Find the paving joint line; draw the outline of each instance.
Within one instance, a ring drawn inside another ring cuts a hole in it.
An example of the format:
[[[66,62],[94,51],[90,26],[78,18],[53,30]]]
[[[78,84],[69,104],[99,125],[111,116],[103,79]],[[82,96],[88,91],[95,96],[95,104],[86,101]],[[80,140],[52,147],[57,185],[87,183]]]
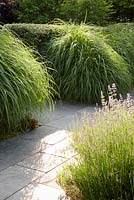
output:
[[[39,178],[40,178],[44,175],[41,175],[41,176],[30,182],[23,187],[22,187],[16,191],[12,193],[12,194],[2,200],[7,200],[15,194],[23,189],[31,184],[35,182],[36,183],[35,181]]]

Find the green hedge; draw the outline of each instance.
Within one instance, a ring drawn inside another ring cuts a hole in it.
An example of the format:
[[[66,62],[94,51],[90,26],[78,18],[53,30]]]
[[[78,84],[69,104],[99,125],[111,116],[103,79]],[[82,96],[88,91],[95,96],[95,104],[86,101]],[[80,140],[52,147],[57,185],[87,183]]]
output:
[[[22,40],[24,43],[30,45],[32,47],[36,48],[40,53],[44,55],[44,49],[46,49],[46,45],[50,39],[59,33],[62,28],[62,26],[45,24],[8,24],[4,26],[9,29],[13,32],[17,34]]]
[[[100,33],[100,31],[103,36],[105,36],[106,40],[107,43],[112,46],[112,48],[116,51],[127,60],[131,66],[134,66],[134,23],[120,23],[116,24],[110,25],[109,26],[102,28],[104,27],[92,26],[84,26],[91,31],[92,31],[96,33]],[[37,49],[41,54],[45,55],[46,46],[50,40],[50,39],[54,37],[60,33],[65,31],[65,25],[45,24],[7,24],[5,26],[15,33],[22,39],[24,43],[29,45]]]
[[[52,38],[57,36],[57,35],[61,34],[66,31],[66,26],[63,22],[63,24],[27,24],[23,23],[21,24],[6,24],[5,27],[9,29],[20,37],[24,43],[29,45],[37,49],[43,56],[45,55],[45,51],[47,47],[46,47],[49,42]],[[91,31],[95,31],[99,32],[102,28],[103,27],[93,26],[85,26],[85,28],[90,30]]]

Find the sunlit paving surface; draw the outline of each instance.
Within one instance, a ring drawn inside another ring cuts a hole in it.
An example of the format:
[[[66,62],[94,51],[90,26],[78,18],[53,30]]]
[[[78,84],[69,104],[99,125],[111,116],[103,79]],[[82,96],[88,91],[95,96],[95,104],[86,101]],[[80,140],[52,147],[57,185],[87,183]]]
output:
[[[33,131],[26,133],[1,143],[0,148],[0,200],[62,200],[66,199],[64,192],[60,186],[56,182],[56,176],[63,168],[64,164],[72,162],[76,156],[76,153],[70,145],[72,141],[71,138],[70,124],[74,124],[74,119],[82,113],[85,112],[86,107],[83,105],[72,105],[67,104],[60,106],[56,107],[55,111],[50,115],[49,120],[45,121],[45,113],[40,120],[41,122],[41,126]],[[88,106],[89,113],[91,111]]]
[[[60,195],[61,197],[64,193],[63,191],[58,189],[46,186],[39,184],[31,184],[33,185],[29,185],[27,188],[20,191],[16,194],[15,194],[10,198],[8,199],[11,200],[39,200],[56,200],[60,199]]]

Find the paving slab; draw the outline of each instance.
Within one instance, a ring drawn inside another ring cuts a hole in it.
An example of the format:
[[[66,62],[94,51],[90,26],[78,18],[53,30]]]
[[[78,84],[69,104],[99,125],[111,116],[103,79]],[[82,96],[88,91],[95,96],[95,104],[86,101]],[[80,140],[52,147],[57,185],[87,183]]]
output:
[[[40,151],[42,149],[42,145],[43,145],[43,149],[48,146],[42,138],[43,138],[49,134],[55,133],[56,131],[57,130],[52,128],[46,127],[41,127],[31,132],[6,141],[0,143],[0,171],[18,162],[32,154],[33,154]],[[51,137],[52,139],[52,136]]]
[[[48,135],[42,139],[42,143],[45,143],[51,145],[55,144],[59,142],[60,142],[66,138],[69,138],[71,136],[71,132],[67,131],[68,130],[60,129],[62,130],[58,129],[60,130],[53,132],[53,134]]]
[[[71,138],[67,138],[54,145],[53,145],[46,147],[45,145],[44,150],[42,145],[42,149],[41,152],[43,152],[53,155],[60,156],[65,158],[69,158],[73,157],[76,153],[75,153],[73,148],[71,146],[71,142],[72,142]]]
[[[37,153],[25,159],[21,162],[18,163],[19,166],[22,166],[28,168],[37,170],[45,172],[47,172],[53,169],[59,165],[65,162],[67,159],[60,157],[52,155],[51,155],[44,153]]]
[[[0,173],[0,200],[4,200],[5,199],[14,193],[30,183],[35,180],[42,175],[44,174],[38,171],[27,169],[23,167],[17,166],[13,166],[6,169],[1,172]]]
[[[60,120],[60,119],[68,116],[73,115],[78,111],[85,108],[86,106],[87,105],[72,103],[70,104],[65,102],[62,104],[61,104],[57,102],[53,112],[50,112],[48,109],[46,112],[46,110],[41,113],[39,117],[39,124],[44,125],[46,125],[51,122],[56,120]]]
[[[57,175],[61,173],[64,169],[64,167],[72,163],[76,163],[77,161],[78,160],[74,158],[76,157],[72,157],[72,158],[67,160],[67,161],[62,164],[58,166],[52,170],[46,173],[42,176],[36,179],[35,182],[50,186],[58,188],[59,186],[56,182]]]
[[[26,187],[21,190],[13,195],[9,198],[7,199],[10,200],[60,200],[60,196],[64,195],[64,191],[61,189],[59,189],[43,185],[35,183],[33,183]]]
[[[92,116],[95,111],[95,107],[93,106],[89,106],[85,107],[82,107],[73,111],[71,111],[70,109],[70,114],[66,115],[66,114],[65,112],[63,117],[58,119],[54,119],[47,123],[46,124],[47,126],[54,127],[58,129],[62,129],[69,130],[74,129],[77,125],[79,122],[79,125],[83,123],[82,122],[83,117],[85,114],[88,115],[89,118],[92,118]],[[73,110],[73,106],[72,109]],[[74,107],[75,109],[75,106]]]
[[[39,126],[39,127],[25,134],[23,134],[20,136],[22,140],[23,139],[30,141],[28,142],[33,141],[42,141],[42,139],[49,135],[53,134],[54,133],[60,129],[58,129],[53,127],[45,126]]]
[[[37,152],[41,151],[43,147],[43,150],[51,145],[55,144],[59,142],[68,137],[69,137],[70,132],[69,132],[65,130],[59,130],[54,128],[41,126],[41,127],[38,128],[30,132],[12,139],[0,143],[0,171],[6,168],[19,162],[30,155],[34,154]]]
[[[45,185],[52,186],[56,183],[56,179],[57,175],[58,174],[63,170],[63,166],[66,164],[68,163],[66,162],[65,161],[64,165],[62,164],[56,167],[52,170],[48,172],[43,174],[43,176],[42,176],[38,178],[37,178],[35,182],[38,183]]]
[[[63,140],[64,139],[71,136],[69,135],[72,134],[68,131],[63,129],[53,128],[55,127],[43,126],[38,127],[40,128],[35,129],[29,133],[24,135],[22,135],[21,140],[26,140],[30,143],[31,141],[35,141],[40,143],[42,144],[44,143],[49,144],[51,145]]]
[[[77,111],[78,112],[83,113],[87,112],[85,113],[93,114],[95,112],[96,108],[96,106],[94,105],[90,106],[87,106]]]
[[[66,116],[66,114],[63,118],[56,120],[52,121],[48,123],[47,122],[47,126],[54,127],[58,129],[70,130],[70,129],[74,128],[75,124],[76,116],[75,114],[73,115]]]
[[[52,187],[58,189],[62,189],[60,185],[55,181],[57,180],[52,180],[54,181],[48,182],[45,184],[42,185],[48,185],[46,186]]]
[[[41,150],[42,146],[42,144],[40,143],[31,142],[28,144],[24,143],[24,147],[21,142],[21,145],[18,149],[17,146],[13,148],[13,147],[12,145],[12,149],[8,151],[0,153],[0,171],[2,171],[2,170],[7,168],[12,165],[14,165],[30,155],[32,155]],[[47,144],[43,144],[43,149],[45,149],[45,147],[51,146]],[[29,145],[29,148],[28,146]]]

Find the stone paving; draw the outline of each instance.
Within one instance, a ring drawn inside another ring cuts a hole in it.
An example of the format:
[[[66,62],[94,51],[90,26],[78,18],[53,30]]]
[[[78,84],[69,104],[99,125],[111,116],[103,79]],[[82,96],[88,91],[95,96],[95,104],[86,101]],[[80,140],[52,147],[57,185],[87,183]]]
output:
[[[42,113],[39,121],[40,127],[32,131],[0,143],[0,200],[58,200],[63,199],[62,196],[64,196],[64,192],[61,187],[57,184],[55,179],[57,172],[59,172],[64,164],[71,161],[75,157],[75,152],[69,146],[71,138],[71,129],[75,127],[76,121],[79,121],[82,115],[85,111],[90,114],[94,112],[94,107],[85,105],[73,104],[69,104],[65,103],[61,104],[57,103],[55,109],[52,113],[45,111]]]

